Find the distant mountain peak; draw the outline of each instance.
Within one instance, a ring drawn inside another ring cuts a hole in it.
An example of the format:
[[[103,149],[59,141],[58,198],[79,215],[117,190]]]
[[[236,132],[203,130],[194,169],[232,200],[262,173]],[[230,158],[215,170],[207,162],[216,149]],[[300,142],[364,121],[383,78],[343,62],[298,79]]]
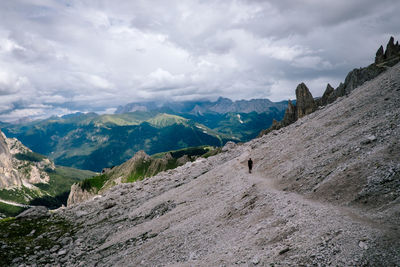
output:
[[[282,110],[287,106],[287,101],[273,102],[268,99],[261,99],[241,100],[233,101],[228,98],[220,96],[216,101],[202,100],[194,101],[196,100],[186,101],[175,101],[157,104],[154,102],[146,102],[130,103],[124,106],[119,106],[115,112],[117,114],[139,111],[150,111],[165,112],[165,111],[177,113],[186,113],[197,114],[214,113],[223,114],[231,112],[242,113],[249,113],[253,112],[260,113],[268,112],[272,106]]]

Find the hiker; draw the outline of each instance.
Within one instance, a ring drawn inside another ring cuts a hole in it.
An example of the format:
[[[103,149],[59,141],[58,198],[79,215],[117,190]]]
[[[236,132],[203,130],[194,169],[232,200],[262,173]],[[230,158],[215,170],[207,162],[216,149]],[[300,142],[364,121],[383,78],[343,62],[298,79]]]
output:
[[[249,158],[248,163],[249,173],[251,173],[252,172],[253,162],[251,158]]]

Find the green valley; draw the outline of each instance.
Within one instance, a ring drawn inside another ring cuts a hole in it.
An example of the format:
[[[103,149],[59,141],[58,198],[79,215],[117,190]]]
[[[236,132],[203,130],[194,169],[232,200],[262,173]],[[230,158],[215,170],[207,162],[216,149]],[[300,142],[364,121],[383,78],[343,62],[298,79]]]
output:
[[[228,141],[246,141],[254,137],[263,129],[267,128],[272,122],[273,118],[279,119],[283,116],[283,112],[275,108],[268,113],[229,113],[221,114],[217,113],[197,114],[188,113],[176,114],[161,113],[154,111],[137,111],[128,113],[100,115],[93,113],[80,113],[22,124],[4,126],[2,129],[7,136],[15,137],[34,151],[45,155],[54,160],[56,164],[95,171],[100,171],[104,168],[120,164],[131,158],[137,151],[144,150],[148,155],[173,150],[204,145],[221,146]]]

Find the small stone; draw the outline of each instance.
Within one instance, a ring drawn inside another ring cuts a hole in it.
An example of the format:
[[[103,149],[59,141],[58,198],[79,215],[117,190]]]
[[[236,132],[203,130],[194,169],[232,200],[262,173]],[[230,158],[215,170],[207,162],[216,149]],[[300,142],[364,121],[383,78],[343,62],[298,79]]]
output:
[[[59,251],[60,246],[58,245],[53,246],[50,250],[51,253],[53,253],[57,251],[58,249]]]
[[[12,260],[14,261],[11,262],[15,263],[19,262],[23,260],[21,257],[18,257]]]
[[[362,146],[363,145],[369,144],[376,141],[377,140],[376,136],[372,135],[367,136],[363,141],[361,141]]]
[[[33,236],[36,231],[35,229],[31,231],[27,236]]]
[[[368,245],[363,241],[359,241],[359,244],[358,244],[360,248],[361,248],[365,250],[369,249],[368,248]]]
[[[255,265],[259,264],[260,260],[256,257],[254,258],[253,258],[251,262]]]
[[[291,248],[287,247],[286,248],[280,251],[279,250],[279,255],[281,255],[289,251],[290,249]]]
[[[59,256],[67,254],[67,251],[65,250],[60,250],[58,253]]]

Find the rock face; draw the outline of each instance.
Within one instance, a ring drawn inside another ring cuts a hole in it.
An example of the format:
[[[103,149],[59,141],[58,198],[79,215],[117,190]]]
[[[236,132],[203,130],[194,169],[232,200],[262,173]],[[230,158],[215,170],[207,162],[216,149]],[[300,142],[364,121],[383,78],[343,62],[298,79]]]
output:
[[[390,37],[390,39],[387,45],[385,53],[385,59],[387,60],[392,58],[398,56],[399,52],[400,52],[400,48],[398,43],[394,44],[394,38],[392,37]]]
[[[302,83],[297,86],[296,91],[296,104],[297,114],[298,118],[302,118],[302,117],[311,113],[315,111],[317,107],[315,103],[314,99],[307,86],[303,83]]]
[[[383,68],[385,67],[380,67],[376,65],[373,64],[365,68],[361,68],[352,70],[346,77],[344,83],[341,83],[335,91],[335,98],[347,95],[356,88],[361,85],[365,82],[370,80],[376,77],[387,69]]]
[[[48,183],[50,179],[49,175],[43,170],[48,169],[54,169],[55,167],[53,163],[48,159],[44,157],[34,161],[25,160],[26,157],[33,154],[31,151],[15,138],[7,138],[0,130],[0,189],[4,189],[17,188],[23,185],[29,188],[35,187],[34,184],[41,183]]]
[[[285,112],[284,119],[283,117],[282,124],[284,126],[286,126],[296,121],[298,117],[297,116],[296,107],[292,102],[290,99],[288,102],[288,106]]]
[[[320,101],[320,105],[324,106],[333,102],[336,100],[334,92],[334,88],[328,83],[325,91]]]
[[[291,100],[288,101],[288,105],[285,111],[284,117],[282,121],[278,122],[274,120],[271,127],[261,132],[259,136],[266,134],[274,130],[277,130],[283,127],[285,127],[295,122],[300,118],[313,112],[317,109],[317,104],[313,98],[312,95],[307,87],[303,82],[297,86],[296,91],[296,105],[293,104]]]
[[[20,181],[17,176],[15,172],[13,172],[11,155],[7,144],[6,141],[5,135],[0,131],[0,188],[7,188],[14,185],[19,185]]]
[[[383,63],[385,59],[384,50],[382,44],[378,50],[377,50],[375,59],[375,63],[378,64]]]
[[[67,202],[67,206],[71,206],[75,204],[89,200],[96,196],[96,193],[82,189],[80,185],[76,183],[71,186],[70,194],[69,194]]]

